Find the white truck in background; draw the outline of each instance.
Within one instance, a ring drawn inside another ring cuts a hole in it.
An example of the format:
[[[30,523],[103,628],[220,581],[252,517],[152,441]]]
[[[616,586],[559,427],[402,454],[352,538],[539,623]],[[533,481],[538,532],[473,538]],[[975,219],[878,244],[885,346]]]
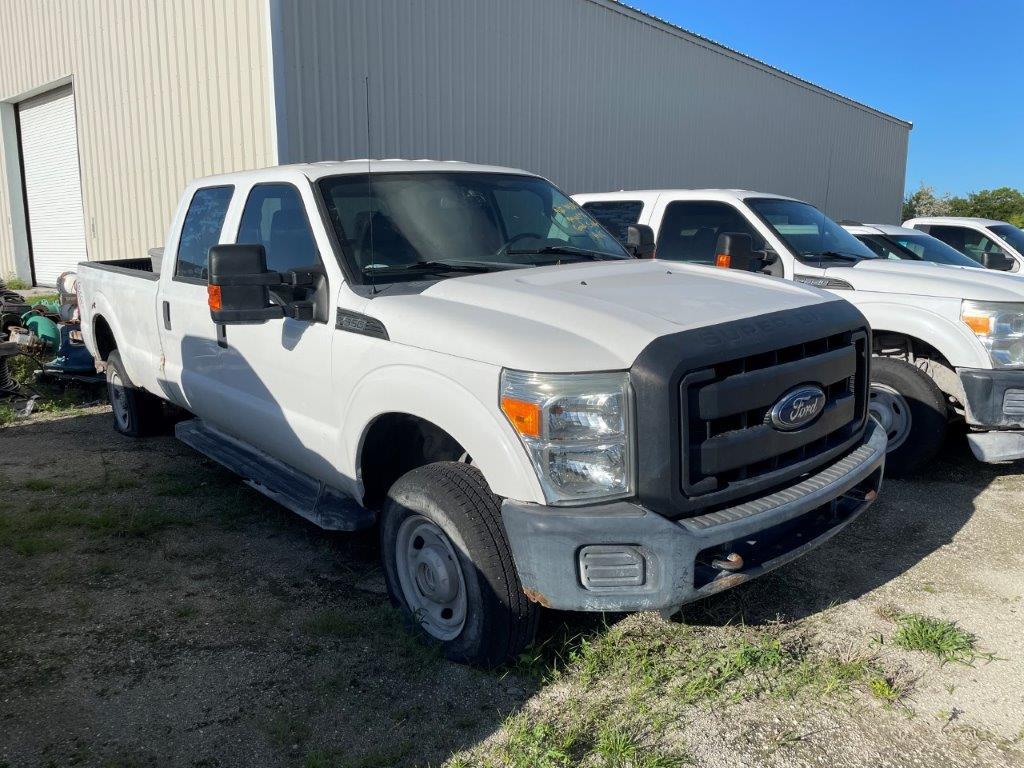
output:
[[[886,437],[867,413],[870,330],[858,310],[829,292],[755,276],[632,258],[596,221],[544,179],[518,170],[431,161],[356,161],[280,167],[202,179],[187,186],[170,228],[159,271],[149,259],[82,263],[79,272],[83,334],[107,380],[117,430],[137,437],[159,428],[165,400],[195,415],[175,428],[180,439],[233,470],[253,486],[325,529],[352,530],[378,525],[390,598],[452,659],[493,666],[516,656],[533,638],[539,604],[565,610],[671,610],[779,567],[832,537],[873,502],[881,482]]]
[[[974,269],[981,269],[985,266],[925,232],[900,226],[881,224],[870,224],[848,221],[841,221],[843,228],[871,250],[879,258],[901,261],[924,262]]]
[[[884,260],[813,206],[791,198],[745,190],[701,190],[669,189],[573,195],[575,200],[625,243],[630,237],[650,243],[660,261],[736,267],[824,288],[856,305],[873,327],[871,411],[889,435],[888,474],[895,476],[922,468],[941,449],[950,419],[963,418],[970,429],[968,439],[975,456],[985,462],[1000,462],[1024,458],[1024,279],[998,272],[910,260]],[[722,251],[728,247],[739,250],[732,255]]]
[[[926,233],[944,242],[975,261],[989,268],[1018,273],[1024,272],[1024,231],[1008,222],[990,219],[966,217],[940,216],[914,218],[906,221],[902,226]]]

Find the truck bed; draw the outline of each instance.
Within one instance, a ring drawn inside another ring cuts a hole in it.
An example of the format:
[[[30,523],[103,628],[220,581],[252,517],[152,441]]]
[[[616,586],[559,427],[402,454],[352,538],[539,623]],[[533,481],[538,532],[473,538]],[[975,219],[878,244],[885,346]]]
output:
[[[154,260],[149,257],[117,260],[81,262],[77,272],[80,290],[83,335],[89,351],[96,357],[103,324],[108,325],[118,343],[118,348],[128,374],[134,384],[156,394],[162,394],[157,378],[160,369],[161,345],[158,326],[158,273],[153,270]]]

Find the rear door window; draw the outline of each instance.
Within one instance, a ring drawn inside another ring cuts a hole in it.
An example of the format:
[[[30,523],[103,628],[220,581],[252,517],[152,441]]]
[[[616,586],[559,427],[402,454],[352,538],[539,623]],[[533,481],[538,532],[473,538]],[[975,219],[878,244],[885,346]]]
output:
[[[583,208],[589,213],[617,239],[622,243],[626,242],[628,227],[637,223],[643,209],[643,201],[594,201],[583,204]]]
[[[233,192],[233,186],[218,186],[197,189],[193,196],[184,220],[179,241],[174,275],[185,280],[206,280],[208,276],[207,268],[209,248],[219,242],[222,227]]]
[[[710,201],[676,201],[667,205],[657,238],[656,258],[714,265],[718,238],[722,234],[746,234],[751,236],[754,250],[763,250],[766,242],[739,211],[726,203]]]
[[[294,269],[319,265],[319,256],[301,197],[295,187],[288,183],[259,184],[250,191],[243,211],[236,242],[240,244],[260,244],[265,248],[268,270],[283,272]]]

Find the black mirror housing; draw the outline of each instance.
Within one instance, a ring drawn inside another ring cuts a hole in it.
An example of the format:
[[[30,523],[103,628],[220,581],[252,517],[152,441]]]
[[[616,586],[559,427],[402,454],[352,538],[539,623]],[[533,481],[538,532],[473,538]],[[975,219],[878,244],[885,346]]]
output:
[[[255,244],[222,244],[209,248],[208,261],[209,276],[208,299],[212,320],[219,325],[259,324],[284,316],[284,308],[270,303],[269,287],[281,285],[282,279],[280,273],[268,271],[264,246]]]
[[[985,252],[982,256],[982,260],[983,266],[989,269],[1000,271],[1012,271],[1014,264],[1014,259],[1002,253]]]
[[[655,251],[655,236],[653,230],[650,226],[638,224],[632,224],[627,227],[627,234],[625,246],[627,251],[635,258],[653,258]]]

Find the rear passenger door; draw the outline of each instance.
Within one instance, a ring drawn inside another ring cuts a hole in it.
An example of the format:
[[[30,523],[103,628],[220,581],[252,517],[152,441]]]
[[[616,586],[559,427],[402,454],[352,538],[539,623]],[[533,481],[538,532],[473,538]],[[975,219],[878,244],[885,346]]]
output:
[[[326,457],[333,448],[340,425],[330,423],[332,397],[331,360],[334,332],[332,295],[313,224],[323,227],[318,218],[312,223],[306,211],[316,210],[308,183],[273,182],[256,184],[247,190],[241,190],[226,229],[235,233],[224,238],[229,242],[263,245],[269,270],[281,272],[299,268],[314,268],[323,272],[322,280],[313,290],[301,289],[288,299],[307,299],[316,291],[320,312],[312,321],[280,318],[257,325],[234,325],[227,327],[221,345],[221,363],[216,373],[220,388],[233,401],[223,415],[223,428],[282,461],[324,481],[336,484],[335,469]]]
[[[169,400],[204,418],[222,412],[226,405],[217,380],[222,355],[217,343],[215,326],[211,318],[207,301],[207,264],[209,247],[219,243],[234,189],[231,185],[214,185],[195,189],[176,216],[172,231],[177,234],[177,240],[166,244],[174,257],[173,262],[165,256],[156,310],[163,360],[160,372],[160,385]]]

